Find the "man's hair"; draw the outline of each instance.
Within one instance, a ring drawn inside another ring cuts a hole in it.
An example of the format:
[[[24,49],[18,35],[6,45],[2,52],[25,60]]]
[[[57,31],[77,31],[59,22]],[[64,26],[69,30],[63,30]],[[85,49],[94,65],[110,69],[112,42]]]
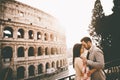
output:
[[[87,43],[88,41],[92,42],[92,40],[88,37],[84,37],[81,39],[81,43],[83,41]]]

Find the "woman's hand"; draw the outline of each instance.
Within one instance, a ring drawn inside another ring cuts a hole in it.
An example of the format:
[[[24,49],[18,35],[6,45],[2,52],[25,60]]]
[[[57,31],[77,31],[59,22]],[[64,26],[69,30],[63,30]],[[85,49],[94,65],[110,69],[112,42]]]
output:
[[[92,73],[91,69],[89,72],[88,70],[87,76],[90,77]]]
[[[92,69],[88,71],[87,76],[90,77],[96,70],[97,69]]]

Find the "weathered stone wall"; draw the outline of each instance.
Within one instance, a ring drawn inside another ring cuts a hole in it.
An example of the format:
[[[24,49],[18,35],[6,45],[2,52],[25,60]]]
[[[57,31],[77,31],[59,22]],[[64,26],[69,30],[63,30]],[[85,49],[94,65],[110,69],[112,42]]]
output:
[[[32,7],[22,3],[14,1],[15,0],[1,0],[0,3],[0,46],[0,50],[1,62],[2,66],[1,70],[7,68],[13,69],[12,70],[13,79],[14,78],[23,78],[25,79],[30,77],[39,76],[40,74],[44,74],[46,73],[46,69],[51,68],[59,69],[61,67],[65,67],[69,64],[67,64],[66,49],[66,39],[64,31],[60,27],[58,20],[52,16],[44,12]],[[23,70],[23,77],[20,77],[16,74],[19,74],[19,70]],[[39,74],[39,69],[42,69],[42,72],[40,73]],[[34,71],[33,72],[33,74],[31,74],[30,70]],[[42,68],[37,66],[42,65]],[[30,52],[33,51],[32,53]]]

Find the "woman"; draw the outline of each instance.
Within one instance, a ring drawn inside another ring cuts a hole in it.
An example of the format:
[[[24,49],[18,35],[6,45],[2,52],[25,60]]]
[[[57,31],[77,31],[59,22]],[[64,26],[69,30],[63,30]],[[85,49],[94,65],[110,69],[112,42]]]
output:
[[[80,58],[84,56],[85,58],[86,54],[84,52],[84,47],[82,46],[83,45],[78,43],[74,45],[73,50],[73,66],[75,70],[76,74],[76,79],[74,80],[90,80],[90,76],[95,70],[96,69],[89,70],[89,68],[84,64],[83,63],[82,58]]]

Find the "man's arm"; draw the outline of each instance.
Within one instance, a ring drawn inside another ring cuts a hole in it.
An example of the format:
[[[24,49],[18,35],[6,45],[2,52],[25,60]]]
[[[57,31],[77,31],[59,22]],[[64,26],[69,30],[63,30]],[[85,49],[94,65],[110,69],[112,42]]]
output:
[[[98,50],[100,51],[96,51],[94,55],[95,55],[95,59],[96,61],[95,62],[91,60],[88,60],[86,61],[87,65],[93,67],[91,68],[99,69],[103,69],[104,67],[104,57],[102,51]]]

